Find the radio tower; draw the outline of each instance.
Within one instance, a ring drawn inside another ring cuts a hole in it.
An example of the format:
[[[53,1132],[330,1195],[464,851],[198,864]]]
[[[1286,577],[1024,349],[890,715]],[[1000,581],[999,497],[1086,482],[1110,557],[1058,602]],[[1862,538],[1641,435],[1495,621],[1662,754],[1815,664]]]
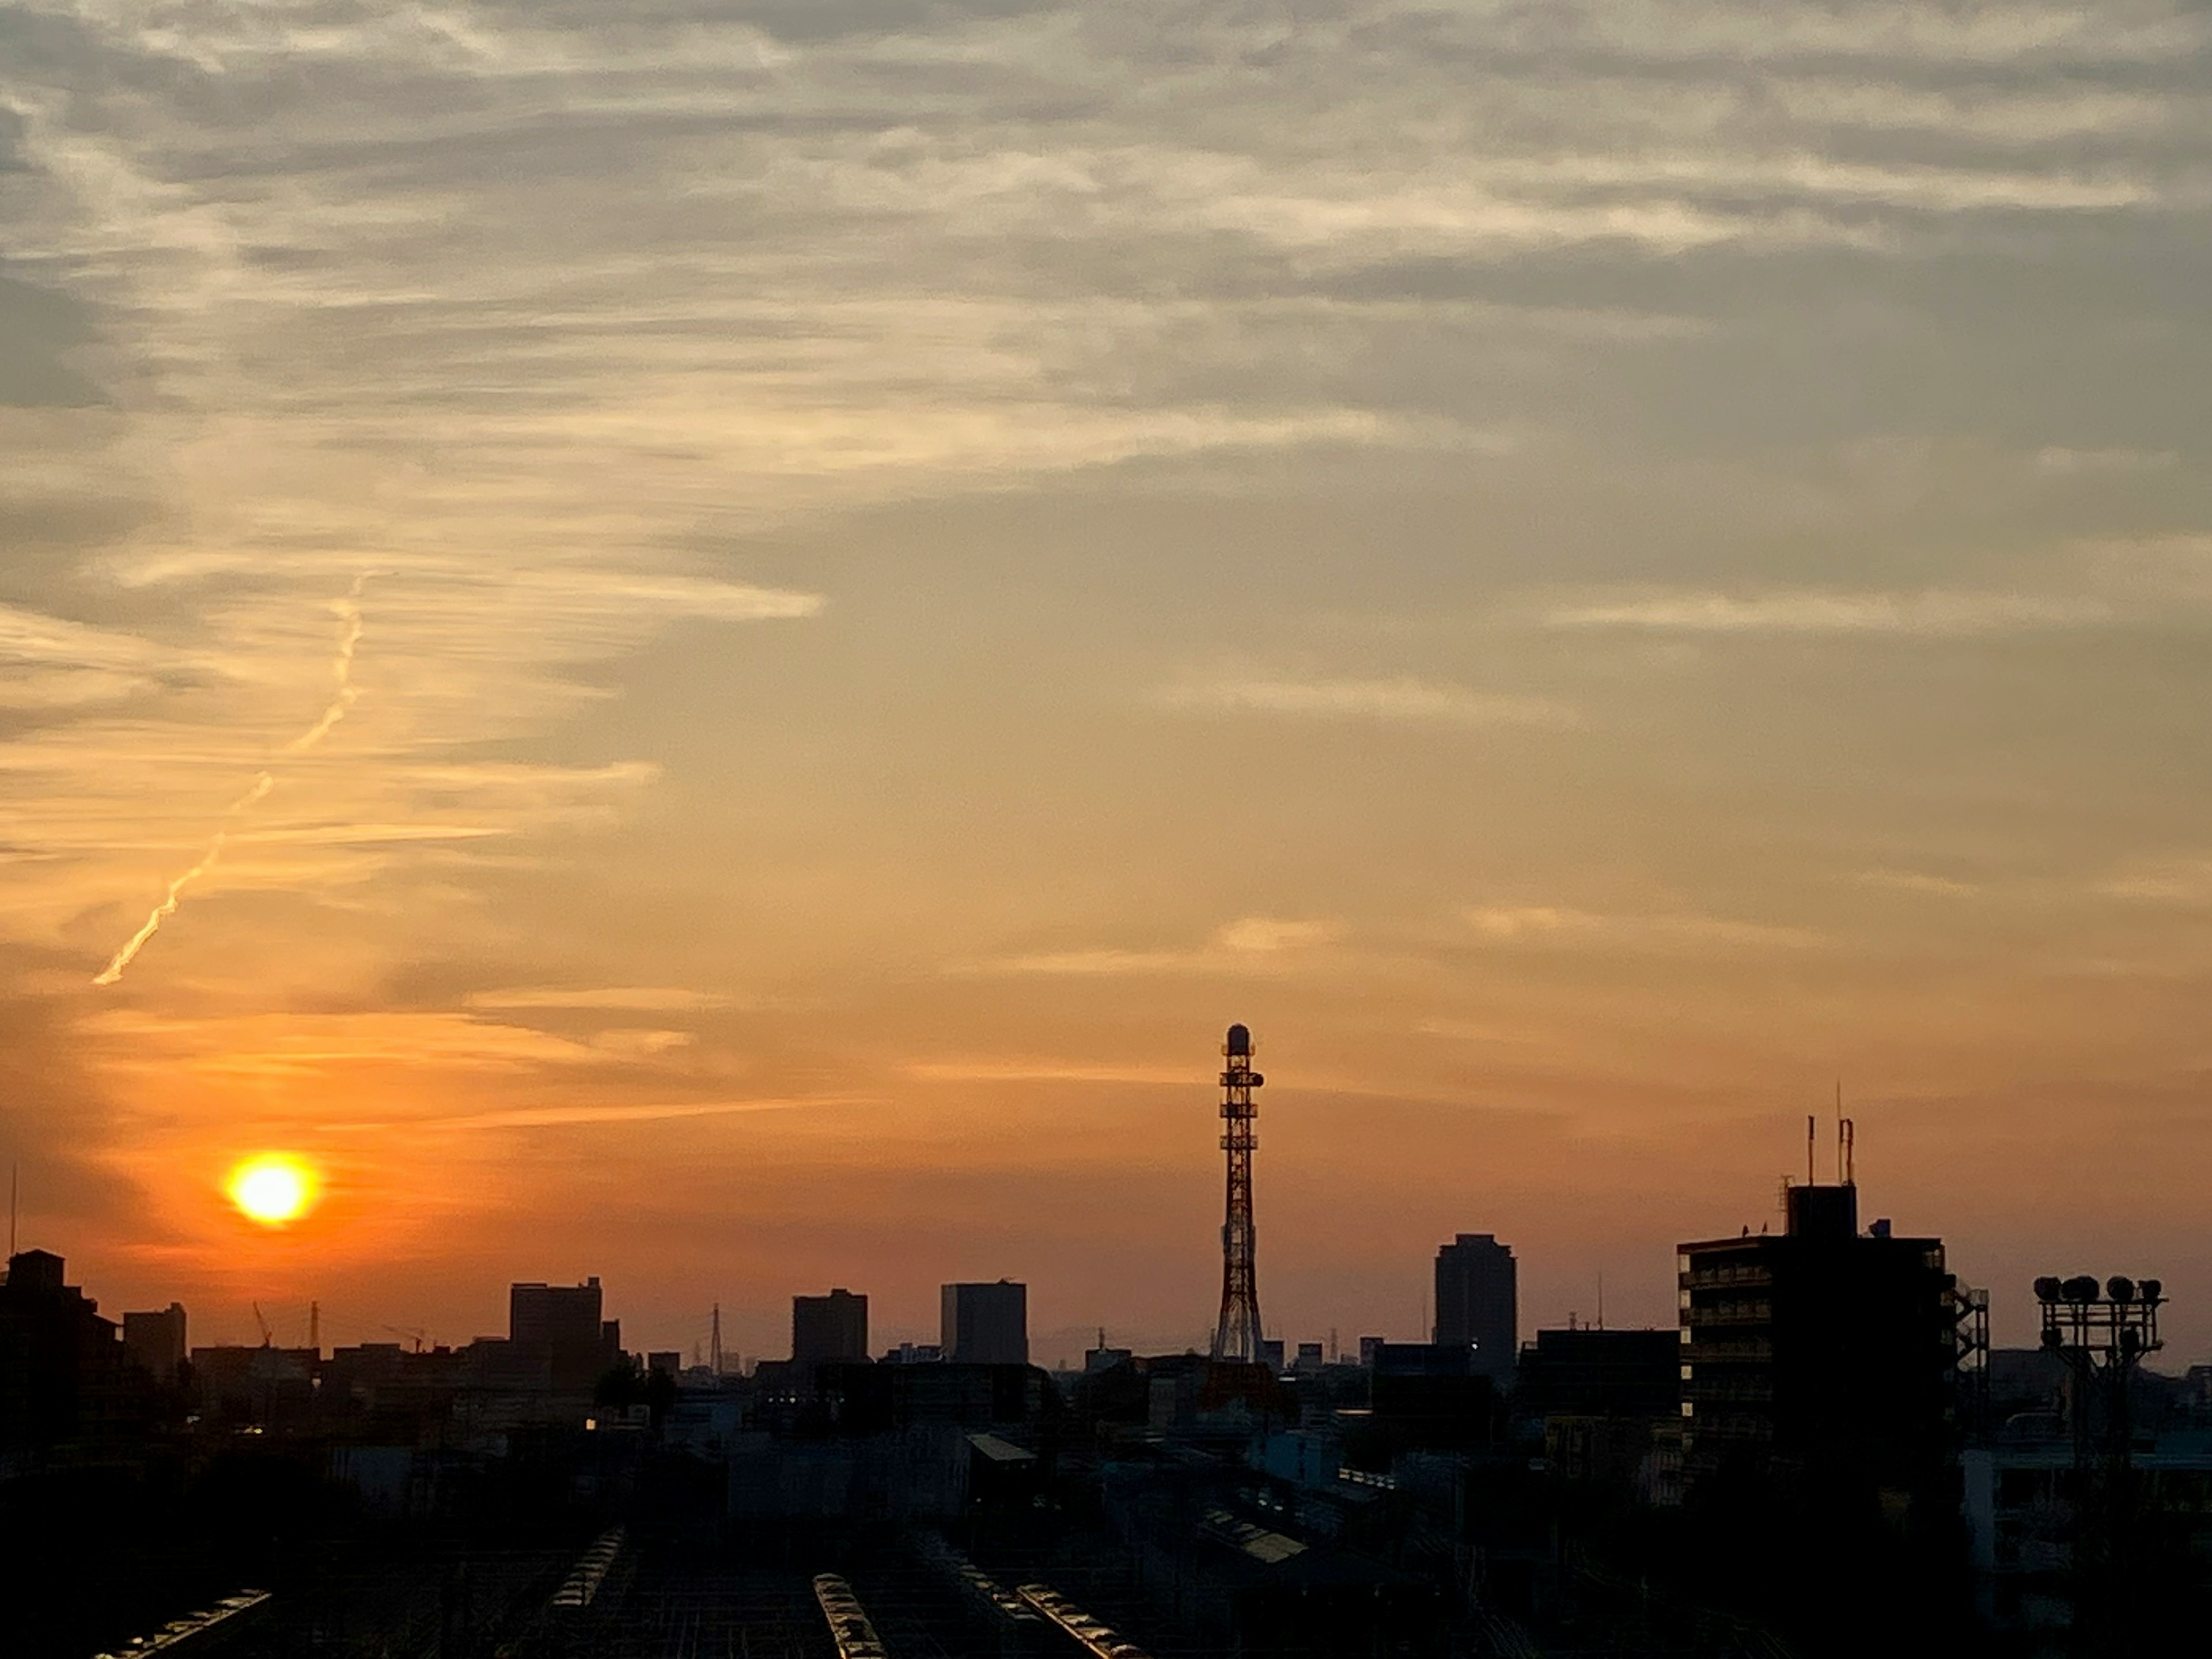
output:
[[[1261,1328],[1256,1295],[1255,1261],[1255,1235],[1252,1196],[1252,1154],[1256,1146],[1255,1091],[1265,1080],[1251,1066],[1252,1042],[1249,1029],[1241,1024],[1229,1027],[1223,1051],[1226,1063],[1220,1079],[1224,1092],[1220,1113],[1225,1127],[1220,1143],[1226,1154],[1226,1206],[1222,1236],[1224,1264],[1222,1303],[1212,1352],[1213,1359],[1255,1364],[1261,1360]]]

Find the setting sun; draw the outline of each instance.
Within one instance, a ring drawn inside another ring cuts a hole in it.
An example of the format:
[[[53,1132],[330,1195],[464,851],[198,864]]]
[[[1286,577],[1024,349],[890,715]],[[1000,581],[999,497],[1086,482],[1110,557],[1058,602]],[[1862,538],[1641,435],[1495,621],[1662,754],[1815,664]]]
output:
[[[311,1206],[316,1193],[313,1170],[302,1160],[289,1154],[264,1154],[244,1161],[233,1170],[226,1190],[236,1207],[250,1219],[268,1226],[280,1226],[301,1217]]]

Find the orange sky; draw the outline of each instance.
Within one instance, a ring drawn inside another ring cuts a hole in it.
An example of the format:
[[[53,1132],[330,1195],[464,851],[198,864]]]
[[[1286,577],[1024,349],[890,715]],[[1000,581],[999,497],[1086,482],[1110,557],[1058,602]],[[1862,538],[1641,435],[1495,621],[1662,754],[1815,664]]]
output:
[[[250,1337],[254,1301],[295,1340],[318,1300],[326,1342],[498,1331],[509,1279],[603,1277],[633,1346],[692,1346],[719,1301],[730,1346],[781,1353],[794,1291],[867,1291],[878,1341],[931,1337],[940,1279],[1026,1278],[1039,1356],[1202,1341],[1218,1295],[1215,1048],[1231,1018],[1261,1041],[1260,1295],[1271,1333],[1415,1335],[1433,1247],[1458,1231],[1497,1231],[1520,1252],[1524,1328],[1594,1316],[1670,1323],[1674,1243],[1760,1224],[1841,1079],[1869,1215],[1944,1237],[2008,1341],[2027,1340],[2035,1273],[2153,1273],[2172,1290],[2172,1365],[2212,1358],[2204,993],[2210,983],[2211,292],[2203,225],[2208,21],[2180,7],[1937,12],[1615,3],[1510,9],[890,6],[586,7],[267,8],[191,25],[40,0],[0,28],[0,1151],[22,1164],[26,1242],[58,1249],[106,1310],[185,1301],[198,1341]],[[313,1159],[327,1191],[301,1224],[255,1228],[222,1195],[238,1159],[276,1149]],[[94,981],[194,869],[135,958]]]

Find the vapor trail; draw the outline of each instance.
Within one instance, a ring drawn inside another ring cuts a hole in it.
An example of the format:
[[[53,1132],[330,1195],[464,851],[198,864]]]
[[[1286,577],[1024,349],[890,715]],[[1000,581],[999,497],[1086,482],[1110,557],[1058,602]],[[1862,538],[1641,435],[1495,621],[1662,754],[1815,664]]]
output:
[[[102,987],[116,983],[141,950],[177,911],[185,890],[215,867],[225,846],[234,821],[270,793],[277,781],[271,772],[259,773],[252,787],[228,806],[209,845],[197,863],[169,882],[165,896],[131,939],[117,952],[93,982]],[[364,629],[359,600],[371,574],[364,570],[332,608],[344,623],[333,667],[337,687],[330,704],[309,728],[284,746],[283,755],[298,756],[317,746],[345,714],[359,695],[351,679],[353,660]]]
[[[270,773],[259,773],[252,787],[226,809],[222,823],[198,861],[169,883],[164,899],[153,908],[144,923],[93,981],[97,986],[114,984],[146,943],[158,932],[163,921],[177,911],[185,890],[215,866],[227,841],[230,821],[256,804],[273,788],[276,780]]]
[[[319,719],[307,731],[287,744],[284,754],[301,755],[318,744],[345,714],[359,694],[351,681],[352,663],[364,629],[359,600],[371,573],[364,571],[357,576],[349,591],[333,607],[344,623],[334,665],[336,688],[331,701]]]

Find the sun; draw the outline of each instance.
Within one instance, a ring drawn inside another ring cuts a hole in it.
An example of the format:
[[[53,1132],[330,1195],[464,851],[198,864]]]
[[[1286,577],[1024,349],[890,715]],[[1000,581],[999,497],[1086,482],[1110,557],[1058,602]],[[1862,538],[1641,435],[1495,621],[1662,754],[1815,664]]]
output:
[[[239,1164],[231,1173],[226,1190],[240,1213],[264,1226],[281,1227],[305,1214],[315,1200],[317,1182],[314,1170],[304,1159],[285,1152],[257,1155]]]

